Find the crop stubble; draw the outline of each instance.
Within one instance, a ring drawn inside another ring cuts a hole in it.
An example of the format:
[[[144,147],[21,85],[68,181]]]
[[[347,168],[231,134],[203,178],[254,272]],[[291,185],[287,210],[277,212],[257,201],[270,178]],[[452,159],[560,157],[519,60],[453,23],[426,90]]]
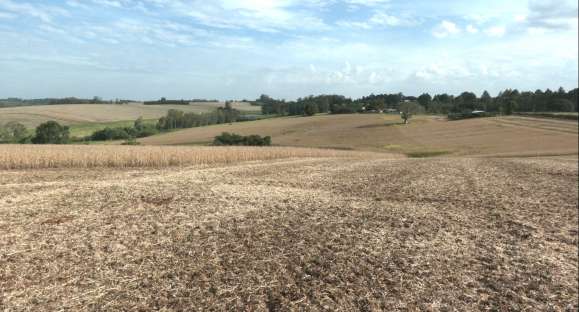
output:
[[[84,310],[220,310],[243,309],[266,310],[453,310],[516,310],[577,309],[577,162],[564,160],[468,159],[405,160],[324,158],[320,159],[294,159],[215,166],[140,170],[70,169],[0,171],[0,306],[10,310],[59,309]]]

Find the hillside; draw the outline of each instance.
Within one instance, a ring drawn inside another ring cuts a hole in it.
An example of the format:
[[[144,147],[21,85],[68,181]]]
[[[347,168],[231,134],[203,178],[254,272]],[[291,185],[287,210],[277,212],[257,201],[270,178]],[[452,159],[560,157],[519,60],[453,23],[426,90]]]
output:
[[[50,310],[179,311],[191,309],[202,311],[435,311],[560,311],[577,309],[577,161],[553,159],[400,159],[352,157],[300,158],[159,169],[86,169],[0,170],[0,305],[6,310]]]
[[[442,117],[422,116],[412,120],[410,125],[401,125],[399,117],[395,115],[363,114],[352,115],[323,115],[311,117],[290,117],[189,129],[142,139],[142,144],[162,145],[209,144],[213,137],[223,132],[232,132],[246,135],[250,134],[271,135],[275,145],[290,146],[334,148],[402,153],[418,156],[425,155],[512,155],[528,156],[537,155],[565,155],[578,153],[578,123],[573,121],[520,117],[503,117],[454,121],[448,121]]]
[[[82,125],[98,123],[110,123],[122,121],[132,121],[140,117],[147,119],[156,119],[164,116],[169,109],[176,109],[188,112],[207,112],[224,105],[225,103],[207,102],[205,103],[193,103],[190,105],[154,105],[132,104],[114,105],[116,104],[84,104],[32,106],[20,107],[0,108],[0,124],[12,121],[16,121],[21,123],[28,127],[34,127],[45,121],[52,120],[68,125]],[[239,102],[232,105],[237,109],[244,111],[259,111],[258,107],[252,106],[248,103],[243,103]]]

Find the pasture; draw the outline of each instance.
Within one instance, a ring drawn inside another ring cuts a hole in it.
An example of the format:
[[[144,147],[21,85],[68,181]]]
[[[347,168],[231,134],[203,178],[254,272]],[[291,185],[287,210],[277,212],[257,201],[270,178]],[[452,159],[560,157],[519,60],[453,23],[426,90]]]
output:
[[[577,154],[578,146],[578,123],[575,121],[521,117],[503,117],[448,121],[444,117],[418,116],[408,125],[402,125],[399,116],[375,114],[353,115],[320,115],[312,117],[289,117],[249,122],[188,129],[146,138],[140,140],[143,144],[154,145],[181,145],[194,144],[201,145],[210,143],[215,136],[223,132],[232,132],[244,135],[255,134],[272,136],[273,144],[287,146],[332,148],[406,154],[410,156],[433,155],[473,156],[477,155],[500,156],[515,156],[562,155]]]
[[[135,310],[370,311],[446,311],[458,308],[469,311],[577,310],[578,213],[577,206],[578,169],[576,159],[464,158],[397,159],[387,154],[370,153],[330,154],[330,150],[308,155],[299,150],[263,157],[264,149],[214,150],[216,156],[254,154],[248,162],[227,161],[187,162],[180,165],[158,162],[151,167],[123,168],[127,162],[110,162],[116,152],[147,158],[148,147],[115,147],[87,146],[72,151],[30,146],[30,151],[9,147],[17,157],[9,168],[0,170],[0,306],[4,310]],[[153,147],[170,155],[183,148],[194,154],[198,147]],[[35,169],[31,169],[32,154],[43,154]],[[96,154],[103,158],[96,169],[88,165]],[[45,164],[52,149],[57,162]],[[61,152],[75,157],[69,164]]]

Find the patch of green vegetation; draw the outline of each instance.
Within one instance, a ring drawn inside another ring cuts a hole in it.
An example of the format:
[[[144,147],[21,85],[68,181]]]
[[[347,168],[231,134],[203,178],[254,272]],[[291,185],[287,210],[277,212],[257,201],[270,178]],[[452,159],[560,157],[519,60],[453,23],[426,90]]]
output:
[[[185,144],[174,144],[174,146],[208,146],[212,145],[212,141],[200,141],[196,142],[189,142]]]
[[[403,149],[403,146],[394,144],[388,144],[384,146],[384,149],[392,151],[399,151]]]
[[[114,128],[133,127],[135,120],[128,120],[126,121],[120,121],[101,123],[88,123],[74,124],[70,126],[70,133],[71,137],[76,137],[80,138],[88,136],[92,134],[97,131],[102,130],[106,128]],[[157,119],[151,119],[142,121],[146,124],[156,125]]]
[[[425,150],[421,151],[416,151],[406,152],[405,154],[410,158],[428,158],[441,156],[451,154],[451,152],[446,150]]]

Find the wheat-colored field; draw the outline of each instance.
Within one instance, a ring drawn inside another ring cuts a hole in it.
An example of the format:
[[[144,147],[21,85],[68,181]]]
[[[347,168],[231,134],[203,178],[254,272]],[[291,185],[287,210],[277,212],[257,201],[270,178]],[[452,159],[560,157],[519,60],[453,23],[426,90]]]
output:
[[[248,135],[249,134],[270,135],[275,145],[311,147],[324,147],[414,154],[481,155],[535,156],[540,155],[565,155],[578,153],[578,123],[574,121],[519,117],[503,117],[452,121],[448,121],[441,117],[420,116],[411,121],[410,125],[401,125],[399,116],[375,114],[355,115],[330,115],[310,117],[292,117],[189,129],[142,139],[141,143],[155,145],[201,144],[211,142],[215,136],[225,131]]]
[[[172,168],[0,170],[0,311],[426,311],[576,311],[578,307],[578,171],[576,159],[491,159],[483,158],[399,159],[352,157],[329,157],[321,158],[299,158]]]
[[[210,111],[224,105],[224,103],[208,102],[204,103],[200,102],[189,105],[154,105],[132,104],[115,105],[113,104],[101,104],[97,105],[91,104],[51,105],[0,108],[0,124],[12,121],[16,121],[21,123],[28,127],[35,127],[41,123],[49,120],[53,120],[68,125],[92,123],[106,123],[120,121],[134,120],[140,117],[147,119],[154,119],[159,118],[165,115],[169,109],[175,109],[187,112],[194,112],[198,113]],[[259,111],[259,107],[252,106],[248,103],[236,102],[232,107],[244,111]]]
[[[362,156],[371,157],[372,153],[323,149],[283,147],[170,147],[140,146],[60,145],[0,145],[0,169],[35,169],[58,168],[93,168],[97,167],[126,168],[158,168],[174,166],[207,165],[232,163],[237,162],[302,157],[341,157]]]
[[[249,311],[575,311],[579,308],[578,261],[579,244],[577,123],[521,118],[497,118],[452,122],[426,117],[417,118],[410,126],[396,125],[394,119],[377,115],[352,115],[287,118],[257,122],[194,129],[149,139],[172,138],[188,140],[199,131],[208,139],[231,126],[243,134],[271,134],[277,144],[338,147],[343,150],[285,147],[117,146],[70,146],[0,145],[0,310],[141,311]],[[456,157],[409,159],[399,155],[442,155],[452,147]],[[539,155],[556,157],[515,158],[508,155]],[[488,157],[465,157],[460,154]]]

